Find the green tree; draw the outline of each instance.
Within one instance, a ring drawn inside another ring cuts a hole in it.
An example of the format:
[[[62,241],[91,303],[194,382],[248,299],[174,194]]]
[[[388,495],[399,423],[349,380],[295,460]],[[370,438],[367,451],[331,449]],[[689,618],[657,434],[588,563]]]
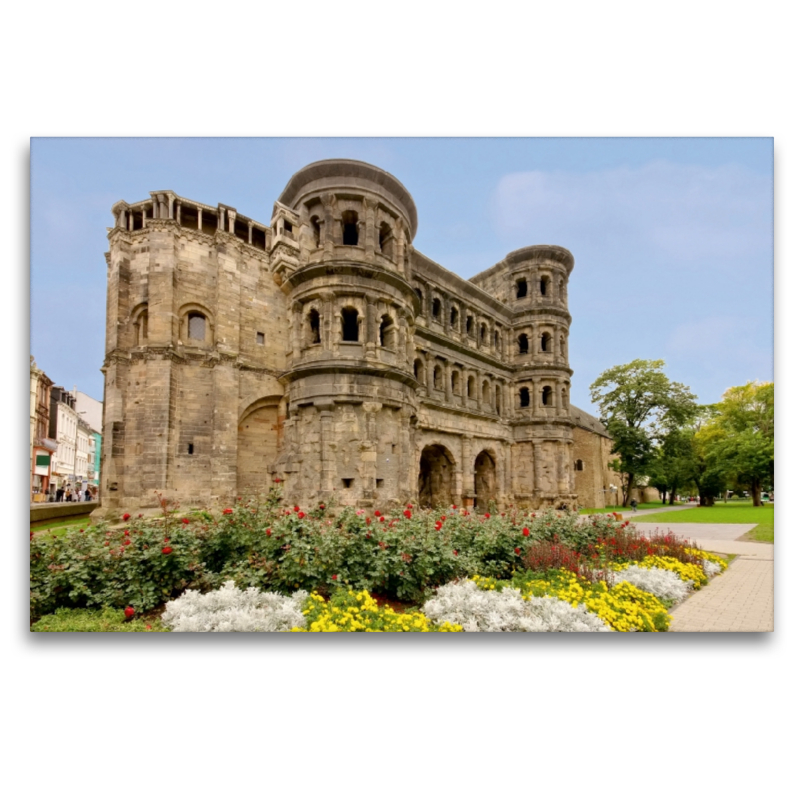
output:
[[[666,432],[657,448],[654,458],[649,468],[650,485],[658,489],[662,496],[663,502],[667,503],[667,495],[669,495],[669,504],[673,505],[680,489],[688,485],[693,479],[692,470],[694,453],[693,444],[694,430],[688,427],[677,427]]]
[[[623,505],[628,505],[631,493],[637,479],[645,476],[654,460],[654,445],[672,430],[686,423],[696,412],[695,397],[685,385],[670,381],[663,372],[665,361],[637,359],[625,365],[616,366],[604,371],[590,387],[592,401],[600,406],[602,421],[614,441],[614,451],[618,458],[612,466],[623,475],[624,485]]]
[[[721,402],[712,406],[712,417],[698,434],[701,438],[706,455],[730,479],[748,487],[755,507],[762,505],[761,496],[764,483],[774,485],[774,383],[751,382],[743,386],[733,387],[725,392]]]

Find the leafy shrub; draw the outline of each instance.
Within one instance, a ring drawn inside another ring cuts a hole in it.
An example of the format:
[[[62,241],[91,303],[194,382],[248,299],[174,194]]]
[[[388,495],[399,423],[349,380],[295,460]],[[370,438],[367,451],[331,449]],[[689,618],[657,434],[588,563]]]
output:
[[[273,593],[263,593],[252,587],[243,591],[236,588],[233,581],[228,581],[220,589],[203,594],[194,590],[188,590],[180,597],[168,603],[162,617],[163,624],[175,632],[263,632],[288,631],[297,627],[305,627],[305,619],[302,612],[302,604],[309,595],[302,590],[289,597]]]
[[[499,591],[481,591],[473,580],[464,580],[439,587],[434,597],[427,601],[423,607],[424,614],[439,623],[448,622],[459,625],[467,632],[503,632],[514,631],[537,632],[598,632],[611,630],[596,615],[591,613],[582,605],[573,606],[569,603],[552,597],[534,597],[523,599],[520,590],[506,587]]]

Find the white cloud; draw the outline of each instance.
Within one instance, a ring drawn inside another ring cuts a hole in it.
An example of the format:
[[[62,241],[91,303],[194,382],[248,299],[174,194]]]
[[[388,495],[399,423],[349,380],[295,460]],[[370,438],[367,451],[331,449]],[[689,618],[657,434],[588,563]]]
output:
[[[531,243],[558,243],[572,250],[577,257],[591,254],[595,260],[636,258],[676,266],[702,263],[706,266],[723,268],[734,262],[741,264],[750,259],[772,259],[772,178],[738,165],[726,165],[713,168],[656,161],[634,168],[625,167],[587,173],[539,171],[507,174],[498,183],[493,202],[494,222],[499,235],[519,246]]]

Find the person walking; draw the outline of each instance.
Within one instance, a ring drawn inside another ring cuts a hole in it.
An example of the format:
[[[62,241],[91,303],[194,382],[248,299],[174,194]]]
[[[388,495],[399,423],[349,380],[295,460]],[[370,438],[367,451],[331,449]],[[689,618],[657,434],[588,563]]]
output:
[[[631,501],[631,506],[634,513],[636,512],[638,505],[638,501],[634,499],[632,500]]]

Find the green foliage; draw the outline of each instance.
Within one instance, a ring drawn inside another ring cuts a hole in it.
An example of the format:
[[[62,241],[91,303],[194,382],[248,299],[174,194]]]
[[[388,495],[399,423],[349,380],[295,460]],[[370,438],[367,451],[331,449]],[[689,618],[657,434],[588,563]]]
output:
[[[54,613],[44,616],[31,626],[31,631],[38,632],[163,632],[167,631],[158,619],[147,620],[135,617],[127,621],[123,610],[117,609],[105,608],[98,610],[59,608]]]
[[[592,401],[600,406],[602,420],[614,440],[614,451],[618,458],[613,468],[626,476],[625,506],[637,479],[647,475],[654,461],[654,446],[662,438],[691,419],[696,412],[695,397],[685,385],[670,381],[663,372],[664,360],[649,361],[638,359],[625,365],[612,367],[601,374],[590,388]]]

